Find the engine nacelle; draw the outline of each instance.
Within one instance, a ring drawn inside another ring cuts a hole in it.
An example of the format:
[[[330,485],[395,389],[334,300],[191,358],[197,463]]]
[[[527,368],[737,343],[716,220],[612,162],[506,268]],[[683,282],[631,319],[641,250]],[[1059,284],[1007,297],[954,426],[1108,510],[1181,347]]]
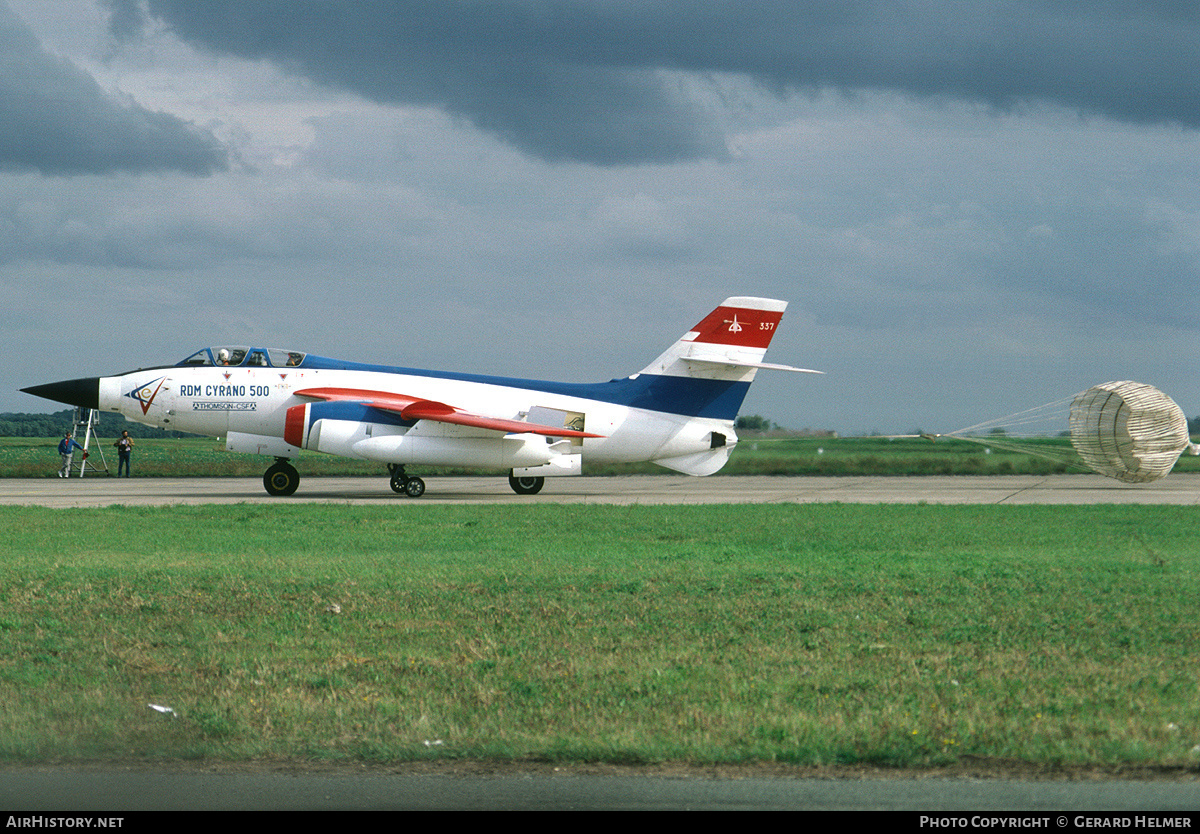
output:
[[[555,444],[546,437],[529,433],[503,435],[498,433],[484,436],[435,436],[416,434],[401,426],[325,418],[310,421],[312,413],[309,404],[288,408],[284,440],[285,444],[315,451],[390,464],[442,465],[507,469],[542,466],[560,456],[567,444]]]
[[[463,437],[455,438],[405,435],[370,436],[354,442],[350,447],[354,456],[383,463],[441,465],[510,469],[544,465],[557,456],[543,436],[528,434],[498,435],[494,437]],[[325,430],[323,426],[320,451],[326,451]]]

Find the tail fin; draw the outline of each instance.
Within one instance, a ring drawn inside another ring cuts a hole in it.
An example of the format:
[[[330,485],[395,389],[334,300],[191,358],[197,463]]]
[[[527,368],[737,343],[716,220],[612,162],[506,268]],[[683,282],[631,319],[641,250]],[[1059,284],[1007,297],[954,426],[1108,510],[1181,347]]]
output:
[[[786,301],[749,297],[732,297],[727,299],[640,373],[648,374],[750,383],[759,368],[808,373],[822,373],[814,370],[764,363],[763,358],[787,306]]]
[[[709,418],[733,423],[754,377],[760,368],[810,373],[822,372],[762,362],[786,306],[786,302],[771,299],[733,297],[726,300],[643,370],[618,384],[634,386],[624,394],[629,403],[643,408],[691,417]]]

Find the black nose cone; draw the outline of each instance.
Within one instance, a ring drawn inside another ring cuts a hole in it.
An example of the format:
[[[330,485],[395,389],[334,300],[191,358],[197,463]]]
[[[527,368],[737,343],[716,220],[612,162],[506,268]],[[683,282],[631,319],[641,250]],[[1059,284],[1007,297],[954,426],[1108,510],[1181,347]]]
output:
[[[54,401],[84,408],[99,409],[99,377],[92,377],[45,384],[21,389],[23,392]]]

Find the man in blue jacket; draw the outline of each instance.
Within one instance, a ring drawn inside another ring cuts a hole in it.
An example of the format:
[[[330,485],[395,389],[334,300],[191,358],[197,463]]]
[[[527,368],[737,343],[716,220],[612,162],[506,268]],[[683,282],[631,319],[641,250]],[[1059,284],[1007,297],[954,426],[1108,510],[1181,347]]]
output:
[[[58,451],[62,458],[62,465],[58,474],[59,478],[69,477],[73,456],[74,449],[84,449],[74,438],[71,432],[67,432],[58,446]]]

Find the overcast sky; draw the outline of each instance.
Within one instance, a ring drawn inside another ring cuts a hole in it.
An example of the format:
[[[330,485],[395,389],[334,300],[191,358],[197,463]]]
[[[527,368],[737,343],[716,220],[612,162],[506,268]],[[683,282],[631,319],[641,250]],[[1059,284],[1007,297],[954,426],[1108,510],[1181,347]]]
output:
[[[787,426],[855,432],[948,431],[1061,398],[1101,381],[1130,378],[1163,388],[1193,417],[1200,408],[1200,71],[1200,5],[1170,0],[656,2],[615,0],[478,2],[170,0],[0,0],[0,411],[56,410],[18,387],[178,361],[205,344],[252,343],[388,364],[591,382],[636,372],[728,295],[761,295],[790,302],[767,360],[825,370],[825,377],[761,373],[743,409]]]

